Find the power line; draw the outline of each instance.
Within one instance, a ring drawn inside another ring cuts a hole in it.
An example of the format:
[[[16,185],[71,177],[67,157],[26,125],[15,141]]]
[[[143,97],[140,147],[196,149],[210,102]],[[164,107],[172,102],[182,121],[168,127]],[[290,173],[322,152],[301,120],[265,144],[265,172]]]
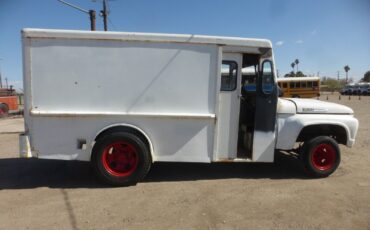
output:
[[[108,21],[111,25],[113,28],[113,29],[117,31],[118,29],[117,28],[113,23],[109,17],[108,16]]]
[[[89,14],[90,18],[90,26],[92,31],[95,31],[96,27],[96,14],[95,10],[87,10],[73,4],[66,2],[62,0],[57,0],[60,2],[75,9],[87,14]]]
[[[88,14],[89,12],[89,11],[73,4],[66,2],[62,0],[57,0],[60,2],[71,7],[76,9],[80,11]]]
[[[109,16],[108,19],[108,21],[113,28],[113,29],[117,31],[118,29],[117,28],[110,18]],[[106,5],[108,9],[108,17],[109,15],[111,11],[110,7],[110,3],[109,2],[111,1],[108,0],[106,3]]]

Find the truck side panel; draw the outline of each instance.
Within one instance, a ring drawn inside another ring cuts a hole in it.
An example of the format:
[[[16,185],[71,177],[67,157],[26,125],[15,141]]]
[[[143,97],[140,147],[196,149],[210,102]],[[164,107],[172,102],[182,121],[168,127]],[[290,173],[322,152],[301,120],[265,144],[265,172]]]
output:
[[[153,144],[153,161],[208,162],[212,159],[215,118],[218,49],[218,45],[209,45],[166,43],[130,42],[104,40],[93,40],[33,38],[24,40],[26,61],[31,63],[25,65],[25,88],[30,100],[26,101],[29,114],[25,116],[26,129],[29,133],[32,150],[39,158],[89,160],[94,139],[99,131],[109,126],[123,124],[137,126],[145,132]],[[78,140],[86,140],[86,148],[80,148]]]
[[[169,118],[163,119],[155,117],[127,116],[114,116],[107,115],[103,116],[87,116],[65,117],[37,116],[32,118],[33,126],[31,138],[32,153],[40,158],[89,161],[91,152],[95,138],[99,131],[109,126],[118,126],[128,124],[140,128],[149,138],[153,145],[153,161],[173,161],[196,162],[210,162],[213,151],[213,143],[214,123],[213,119],[187,119]],[[83,148],[79,148],[78,140],[85,140],[87,145]]]
[[[31,78],[32,110],[41,111],[57,112],[61,111],[74,112],[78,111],[91,112],[160,113],[199,113],[203,114],[214,113],[215,102],[216,64],[217,46],[211,45],[178,44],[170,43],[123,42],[114,41],[33,39],[31,46],[32,74]]]

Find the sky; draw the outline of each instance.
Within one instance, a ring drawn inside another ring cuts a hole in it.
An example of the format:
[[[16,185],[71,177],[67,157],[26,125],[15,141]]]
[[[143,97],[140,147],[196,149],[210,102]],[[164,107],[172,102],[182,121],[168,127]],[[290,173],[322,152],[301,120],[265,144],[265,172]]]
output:
[[[338,71],[340,78],[345,78],[344,65],[350,65],[349,77],[357,81],[361,79],[366,71],[370,71],[370,0],[231,0],[110,0],[109,5],[110,11],[108,29],[113,31],[171,33],[230,36],[254,38],[263,38],[271,40],[273,44],[276,64],[280,78],[292,70],[290,64],[296,59],[300,59],[299,70],[308,75],[313,75],[337,77]],[[15,85],[16,90],[22,88],[22,58],[20,29],[25,28],[39,28],[85,30],[91,29],[88,15],[62,4],[56,0],[0,0],[0,68],[3,78],[8,78],[9,84]],[[65,0],[86,9],[101,10],[102,6],[101,0]],[[102,18],[97,15],[97,30],[103,30]]]

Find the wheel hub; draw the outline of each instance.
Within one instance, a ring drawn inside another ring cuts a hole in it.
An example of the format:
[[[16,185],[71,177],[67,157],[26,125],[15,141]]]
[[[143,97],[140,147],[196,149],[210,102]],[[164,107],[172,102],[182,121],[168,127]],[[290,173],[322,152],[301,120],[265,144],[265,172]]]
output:
[[[136,170],[138,163],[138,152],[135,146],[130,143],[123,141],[117,141],[105,147],[103,151],[102,157],[102,161],[103,165],[107,172],[112,175],[121,177],[124,176],[128,176],[132,174]]]
[[[324,144],[320,144],[313,149],[311,160],[313,166],[317,169],[323,171],[328,170],[334,167],[336,158],[335,151],[335,150],[331,145],[323,143]]]

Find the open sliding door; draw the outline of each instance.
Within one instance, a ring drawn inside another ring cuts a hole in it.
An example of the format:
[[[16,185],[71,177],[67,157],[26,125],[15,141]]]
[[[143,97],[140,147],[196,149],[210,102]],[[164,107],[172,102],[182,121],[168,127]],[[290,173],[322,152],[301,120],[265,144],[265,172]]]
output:
[[[241,68],[242,64],[242,54],[234,53],[223,53],[221,72],[221,84],[219,96],[219,107],[217,121],[217,135],[216,160],[235,159],[237,156],[238,128],[239,115],[240,109]]]

